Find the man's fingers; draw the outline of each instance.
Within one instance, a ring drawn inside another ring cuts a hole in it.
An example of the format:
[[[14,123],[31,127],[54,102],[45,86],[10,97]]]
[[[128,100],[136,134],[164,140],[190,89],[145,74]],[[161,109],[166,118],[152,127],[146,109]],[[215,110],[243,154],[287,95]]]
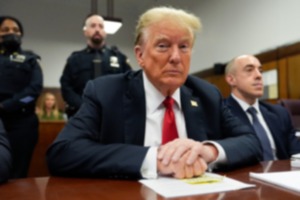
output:
[[[159,148],[159,149],[157,158],[162,161],[162,164],[167,165],[169,164],[171,159],[173,155],[176,150],[176,148],[174,146],[170,145],[164,145]]]
[[[194,172],[194,176],[199,176],[203,174],[204,174],[207,169],[207,165],[205,161],[203,161],[205,160],[199,157],[196,161],[193,166]]]
[[[183,178],[191,178],[195,176],[194,171],[194,167],[189,165],[185,165],[185,177]]]
[[[192,165],[196,160],[196,158],[197,160],[200,155],[201,157],[201,152],[203,148],[203,147],[202,143],[198,142],[195,142],[195,143],[191,149],[190,151],[189,158],[188,156],[186,164],[188,165]]]
[[[177,147],[176,151],[174,152],[172,158],[172,162],[177,162],[190,148],[186,146],[182,145],[182,146]]]

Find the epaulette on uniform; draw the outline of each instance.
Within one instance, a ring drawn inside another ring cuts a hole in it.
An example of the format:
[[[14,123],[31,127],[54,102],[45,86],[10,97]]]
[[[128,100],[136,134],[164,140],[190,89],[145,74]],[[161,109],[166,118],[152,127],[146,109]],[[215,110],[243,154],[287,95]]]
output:
[[[120,52],[117,46],[114,45],[110,47],[110,48],[114,54],[116,54],[120,53]]]
[[[85,51],[87,51],[87,49],[82,49],[84,50],[73,51],[71,54],[71,56],[73,56],[81,53]]]
[[[32,57],[36,59],[41,60],[41,59],[40,55],[36,54],[34,51],[30,50],[24,50],[20,53],[22,53],[28,56]]]

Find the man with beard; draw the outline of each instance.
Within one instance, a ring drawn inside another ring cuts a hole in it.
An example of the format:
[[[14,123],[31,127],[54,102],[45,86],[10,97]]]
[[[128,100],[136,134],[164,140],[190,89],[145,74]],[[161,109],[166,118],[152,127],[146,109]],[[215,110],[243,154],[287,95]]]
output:
[[[104,20],[101,16],[94,14],[90,14],[85,20],[83,31],[87,41],[87,47],[80,51],[73,52],[68,59],[63,72],[62,76],[60,80],[63,99],[66,103],[66,112],[69,118],[73,116],[79,108],[82,102],[82,98],[81,97],[85,86],[88,81],[103,75],[122,73],[131,70],[127,57],[115,47],[108,47],[105,43],[106,33],[104,29]]]

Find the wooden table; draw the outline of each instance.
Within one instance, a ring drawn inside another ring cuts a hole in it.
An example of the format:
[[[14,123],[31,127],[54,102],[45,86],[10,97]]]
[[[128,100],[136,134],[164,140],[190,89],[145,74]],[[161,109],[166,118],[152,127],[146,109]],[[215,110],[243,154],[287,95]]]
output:
[[[101,179],[86,179],[72,178],[50,177],[40,177],[38,178],[31,178],[11,180],[7,183],[0,185],[0,199],[3,200],[128,200],[138,200],[142,199],[153,200],[160,200],[165,199],[141,184],[137,181],[107,180]],[[261,199],[268,200],[268,199],[273,200],[279,199],[288,200],[300,199],[300,193],[297,193],[253,180],[249,179],[249,172],[269,172],[282,171],[299,170],[300,174],[300,169],[291,169],[289,160],[283,161],[264,162],[258,165],[241,169],[224,174],[229,177],[248,183],[256,184],[255,188],[219,193],[204,195],[199,195],[176,198],[171,198],[175,200],[210,200],[214,199],[219,200],[230,200],[234,199],[243,200],[257,200]]]

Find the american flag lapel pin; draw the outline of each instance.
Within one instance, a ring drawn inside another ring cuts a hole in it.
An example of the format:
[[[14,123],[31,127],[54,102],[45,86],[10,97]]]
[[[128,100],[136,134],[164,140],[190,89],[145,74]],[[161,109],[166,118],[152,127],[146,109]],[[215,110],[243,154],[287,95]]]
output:
[[[198,107],[198,103],[196,101],[192,100],[189,102],[191,102],[191,106],[194,107]]]

